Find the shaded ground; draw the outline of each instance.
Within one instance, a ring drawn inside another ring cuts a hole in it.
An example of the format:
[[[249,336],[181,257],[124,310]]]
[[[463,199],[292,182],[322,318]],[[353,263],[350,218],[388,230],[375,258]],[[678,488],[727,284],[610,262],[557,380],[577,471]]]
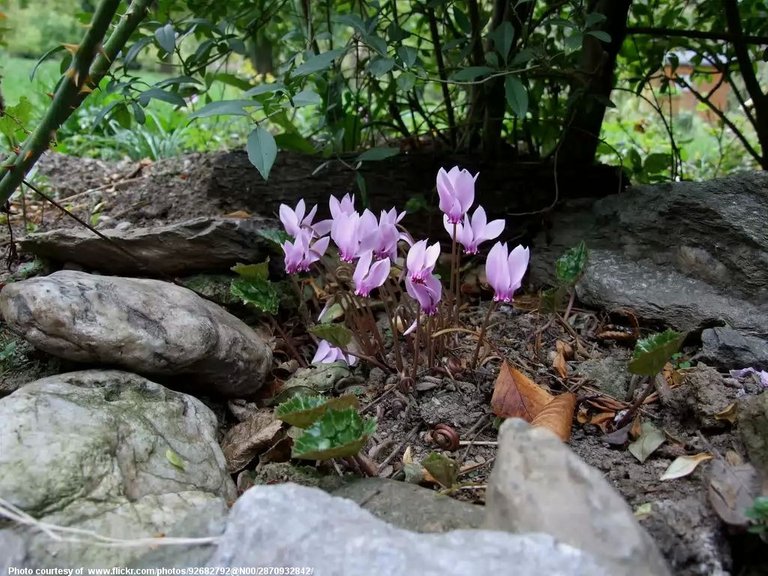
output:
[[[760,566],[752,566],[753,572],[744,571],[745,549],[758,540],[729,532],[708,501],[708,462],[686,477],[662,482],[659,477],[676,457],[712,451],[746,460],[745,449],[731,422],[714,418],[744,393],[739,384],[705,368],[681,369],[679,365],[667,373],[672,395],[662,400],[657,397],[643,408],[641,420],[653,423],[666,434],[666,441],[642,464],[621,443],[610,445],[602,432],[628,405],[630,381],[625,367],[637,333],[645,334],[648,327],[636,327],[631,314],[613,319],[599,311],[574,309],[566,324],[536,311],[536,297],[520,297],[516,308],[505,307],[496,312],[487,339],[496,345],[483,351],[481,366],[476,371],[467,368],[476,340],[464,335],[448,348],[442,373],[421,374],[409,389],[397,389],[380,370],[359,369],[365,413],[377,416],[379,429],[366,450],[382,476],[404,479],[403,454],[408,447],[414,462],[439,449],[433,430],[445,424],[455,431],[461,446],[449,454],[461,462],[460,487],[450,493],[457,499],[484,504],[484,487],[495,456],[496,430],[489,403],[502,357],[554,394],[570,391],[578,394],[577,417],[569,444],[578,455],[603,472],[638,515],[672,565],[674,573],[685,576],[717,574],[758,574]],[[196,155],[154,165],[133,163],[110,165],[99,161],[50,156],[41,163],[38,183],[77,215],[97,228],[119,225],[134,226],[165,223],[202,215],[222,214],[232,209],[209,200],[202,175],[211,170],[211,157]],[[16,342],[0,329],[0,378],[11,389],[14,385],[67,369],[63,365]],[[50,207],[30,198],[23,204],[17,200],[10,215],[15,236],[26,228],[44,230],[75,224]],[[296,348],[311,359],[311,342],[294,316],[280,323]],[[463,319],[465,326],[476,329],[485,313],[484,303],[478,306],[478,284],[470,288]],[[278,381],[287,378],[292,353],[279,338],[276,358]],[[563,375],[554,367],[559,341],[574,350]],[[235,422],[224,405],[213,404],[228,426]],[[695,355],[697,343],[691,342],[679,363]],[[3,227],[0,243],[8,249],[8,231]],[[252,475],[259,462],[252,462],[246,475]]]

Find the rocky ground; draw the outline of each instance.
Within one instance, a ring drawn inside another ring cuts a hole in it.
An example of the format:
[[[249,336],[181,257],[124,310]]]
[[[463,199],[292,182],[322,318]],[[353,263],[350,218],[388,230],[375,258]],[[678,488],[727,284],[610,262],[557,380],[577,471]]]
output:
[[[13,204],[10,221],[21,254],[2,278],[0,349],[0,497],[35,518],[123,539],[160,532],[188,538],[223,533],[223,539],[182,543],[186,556],[206,562],[280,563],[288,560],[277,551],[288,545],[291,562],[316,558],[312,551],[334,549],[325,566],[330,570],[343,555],[370,563],[372,551],[356,543],[347,526],[366,526],[371,539],[392,552],[375,573],[401,573],[403,565],[428,573],[479,573],[514,561],[523,573],[557,572],[572,574],[664,574],[663,557],[674,575],[762,574],[765,543],[744,531],[743,509],[760,490],[759,478],[768,472],[768,407],[759,378],[730,376],[730,369],[768,369],[767,235],[760,217],[768,207],[768,177],[742,174],[720,183],[661,185],[595,201],[573,201],[554,215],[549,235],[532,239],[531,273],[527,293],[496,313],[488,337],[494,344],[476,371],[466,366],[474,341],[458,339],[444,373],[422,374],[411,389],[399,390],[379,369],[299,369],[294,352],[311,359],[312,344],[294,310],[286,308],[276,324],[239,306],[228,294],[229,267],[236,262],[257,261],[270,252],[258,231],[274,226],[273,214],[253,215],[208,194],[212,157],[194,156],[153,164],[109,164],[51,155],[40,166],[41,190],[113,240],[105,241],[31,195]],[[426,482],[421,490],[406,482],[352,482],[339,464],[308,468],[288,464],[285,437],[269,406],[283,388],[306,386],[337,394],[352,390],[359,394],[364,413],[377,416],[378,430],[364,451],[380,478],[405,480],[405,461],[419,461],[432,451],[444,451],[460,463],[459,484],[438,499],[439,484]],[[637,396],[627,366],[636,339],[665,326],[688,332],[683,351],[664,372],[669,390],[642,406],[640,421],[654,425],[660,444],[643,462],[627,448],[633,438],[613,433],[612,424]],[[575,392],[578,400],[569,449],[519,422],[508,421],[500,432],[491,412],[491,397],[503,358],[551,393]],[[551,281],[554,259],[582,239],[591,247],[590,263],[566,322],[539,311],[538,287]],[[0,529],[0,549],[43,566],[54,562],[41,543],[48,536]],[[140,557],[125,548],[108,558],[141,566],[176,565],[183,553],[170,545]],[[477,273],[466,279],[465,326],[479,326],[488,297]],[[376,523],[355,507],[291,485],[271,486],[288,481],[320,487],[355,501],[390,524]],[[679,456],[711,456],[679,479],[660,479]],[[103,551],[62,544],[57,557],[104,561]],[[436,429],[448,426],[459,446],[441,446]],[[229,550],[238,539],[252,538],[262,555],[246,547]],[[515,534],[453,532],[482,526]],[[114,281],[94,273],[160,279]],[[264,486],[244,493],[228,516],[227,505],[253,485]],[[404,529],[445,534],[417,537]],[[207,297],[202,299],[178,286],[190,286]],[[11,238],[5,230],[0,240],[7,250]],[[198,519],[177,524],[184,513]]]

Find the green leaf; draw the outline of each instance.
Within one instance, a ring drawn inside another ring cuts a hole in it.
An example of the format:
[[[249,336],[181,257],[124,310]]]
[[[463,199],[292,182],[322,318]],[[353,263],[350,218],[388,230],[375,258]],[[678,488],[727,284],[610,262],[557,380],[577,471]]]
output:
[[[611,36],[607,32],[600,30],[593,30],[586,32],[586,34],[594,37],[602,42],[607,43],[611,43]]]
[[[184,462],[182,458],[175,452],[169,448],[165,453],[166,458],[170,464],[179,469],[183,471],[185,470]]]
[[[291,237],[288,233],[281,229],[260,229],[255,233],[259,236],[277,245],[277,246],[281,246],[287,241],[291,240]]]
[[[574,286],[586,269],[588,258],[588,248],[583,240],[578,245],[565,252],[556,262],[555,269],[558,282],[564,286]]]
[[[257,169],[265,181],[268,180],[269,174],[276,158],[277,152],[277,146],[274,138],[268,131],[261,127],[257,127],[249,134],[247,142],[247,151],[249,160]]]
[[[486,66],[472,66],[461,69],[451,76],[451,80],[459,82],[466,81],[472,81],[483,76],[486,76],[496,71],[494,69]]]
[[[35,74],[41,64],[47,60],[52,56],[58,52],[65,49],[63,45],[59,45],[45,52],[37,61],[31,72],[29,77],[30,81],[34,79]]]
[[[244,304],[249,305],[267,314],[276,315],[279,309],[280,295],[273,283],[268,280],[260,280],[241,278],[233,279],[230,287],[230,291],[233,296],[242,300]]]
[[[629,366],[629,371],[633,373],[652,377],[659,373],[672,355],[678,351],[686,335],[672,330],[668,330],[662,333],[657,333],[640,340],[636,344]]]
[[[242,116],[247,116],[250,114],[244,109],[249,107],[254,108],[259,108],[263,107],[260,103],[253,100],[242,100],[226,100],[210,102],[198,110],[189,115],[189,119],[202,118],[221,115]]]
[[[369,74],[378,78],[390,72],[395,65],[394,59],[386,57],[377,57],[370,61],[367,67]]]
[[[369,46],[374,49],[377,53],[383,56],[386,56],[387,48],[386,41],[382,38],[374,34],[365,34],[363,37],[363,41]]]
[[[401,46],[397,48],[396,52],[398,56],[401,60],[406,68],[413,66],[416,61],[418,54],[417,49],[412,47],[406,46]]]
[[[147,106],[150,100],[153,99],[160,100],[177,106],[184,107],[186,106],[186,102],[179,94],[163,90],[159,88],[151,88],[141,93],[138,97],[138,101],[141,106]]]
[[[565,40],[565,45],[569,51],[573,51],[578,50],[581,46],[583,41],[583,37],[582,33],[578,32],[572,32]]]
[[[639,437],[627,447],[629,451],[640,463],[644,463],[647,458],[666,440],[664,433],[660,430],[651,422],[643,422],[641,429],[641,433]]]
[[[442,454],[431,452],[420,464],[445,488],[452,488],[456,483],[459,471],[459,467],[456,461]]]
[[[391,147],[374,147],[360,154],[357,159],[359,161],[380,161],[396,156],[400,153],[400,149]]]
[[[300,78],[316,72],[324,70],[331,66],[335,59],[344,53],[344,49],[341,48],[332,50],[313,56],[309,58],[295,69],[293,71],[291,75],[294,78]]]
[[[251,84],[249,81],[234,74],[228,73],[220,72],[211,75],[210,79],[213,81],[218,81],[241,90],[246,91],[251,88]]]
[[[155,30],[154,36],[158,44],[165,52],[170,53],[174,51],[176,44],[175,31],[173,25],[169,23]]]
[[[296,108],[312,105],[318,105],[322,104],[322,97],[313,90],[303,90],[295,95],[291,98],[292,105]]]
[[[132,102],[132,108],[135,120],[141,125],[145,124],[146,120],[146,115],[142,107],[136,102]]]
[[[313,154],[316,150],[314,145],[308,140],[299,134],[291,132],[280,134],[275,136],[275,141],[279,149],[298,152],[306,154]]]
[[[273,83],[267,84],[262,84],[253,87],[244,92],[243,96],[248,97],[271,93],[282,91],[286,91],[286,86],[282,83],[277,82]]]
[[[520,118],[524,118],[527,112],[528,106],[528,93],[526,88],[522,82],[515,76],[507,76],[505,80],[505,91],[508,104],[516,116]]]
[[[293,426],[304,429],[309,427],[324,415],[330,409],[340,410],[359,407],[359,399],[353,394],[347,394],[339,397],[327,398],[320,396],[297,395],[277,406],[275,410],[275,417]]]
[[[398,89],[403,92],[407,92],[411,90],[415,85],[416,81],[416,77],[414,73],[410,72],[404,72],[399,75],[396,80],[397,85]]]
[[[24,140],[26,136],[24,129],[30,121],[35,108],[26,96],[21,96],[17,105],[7,107],[4,114],[0,116],[0,134],[4,134],[11,142]]]
[[[320,324],[314,326],[309,329],[309,332],[321,339],[326,340],[334,346],[344,348],[348,346],[352,340],[352,332],[342,324]]]
[[[593,12],[586,15],[585,20],[585,27],[589,28],[606,20],[608,18],[604,14],[597,12]]]
[[[365,446],[370,436],[376,431],[376,421],[372,418],[363,419],[355,408],[348,408],[341,410],[327,410],[324,415],[308,428],[304,432],[294,443],[292,451],[292,457],[301,459],[322,460],[356,455]]]
[[[670,169],[672,159],[670,154],[664,153],[652,153],[646,157],[644,164],[644,169],[647,174],[658,174]]]
[[[504,61],[506,62],[508,58],[509,52],[513,44],[515,32],[511,22],[504,20],[490,35],[494,42],[494,47]]]
[[[231,267],[231,270],[243,278],[251,280],[267,280],[269,277],[269,271],[268,267],[269,263],[269,258],[263,262],[255,264],[241,264],[239,263]]]

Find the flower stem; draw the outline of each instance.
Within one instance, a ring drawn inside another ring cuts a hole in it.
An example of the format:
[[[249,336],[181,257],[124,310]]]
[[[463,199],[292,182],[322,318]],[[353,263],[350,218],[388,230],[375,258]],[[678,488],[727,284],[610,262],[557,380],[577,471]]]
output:
[[[389,305],[388,301],[389,297],[389,291],[382,286],[381,295],[385,310],[385,313],[388,319],[392,336],[392,345],[395,356],[396,367],[399,373],[403,374],[403,366],[398,335],[392,310]]]
[[[415,382],[417,375],[417,371],[420,354],[419,353],[419,338],[421,329],[420,320],[420,311],[417,311],[416,324],[415,334],[414,338],[413,359],[412,374],[412,378]]]
[[[497,301],[492,301],[488,308],[488,310],[483,323],[478,340],[471,365],[472,369],[476,369],[477,364],[479,356],[480,349],[482,346],[488,324],[491,316],[497,305]]]

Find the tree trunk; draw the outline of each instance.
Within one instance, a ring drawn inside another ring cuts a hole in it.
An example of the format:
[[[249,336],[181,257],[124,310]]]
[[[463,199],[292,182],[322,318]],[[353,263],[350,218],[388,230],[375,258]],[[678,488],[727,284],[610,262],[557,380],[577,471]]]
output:
[[[588,11],[602,14],[607,17],[600,29],[610,34],[611,42],[607,44],[590,35],[585,35],[581,55],[581,65],[582,85],[572,85],[571,90],[581,92],[580,96],[574,99],[567,116],[565,133],[558,148],[558,163],[580,166],[593,163],[599,142],[599,136],[606,109],[615,80],[614,75],[617,57],[626,36],[626,28],[628,13],[632,0],[590,0]]]

